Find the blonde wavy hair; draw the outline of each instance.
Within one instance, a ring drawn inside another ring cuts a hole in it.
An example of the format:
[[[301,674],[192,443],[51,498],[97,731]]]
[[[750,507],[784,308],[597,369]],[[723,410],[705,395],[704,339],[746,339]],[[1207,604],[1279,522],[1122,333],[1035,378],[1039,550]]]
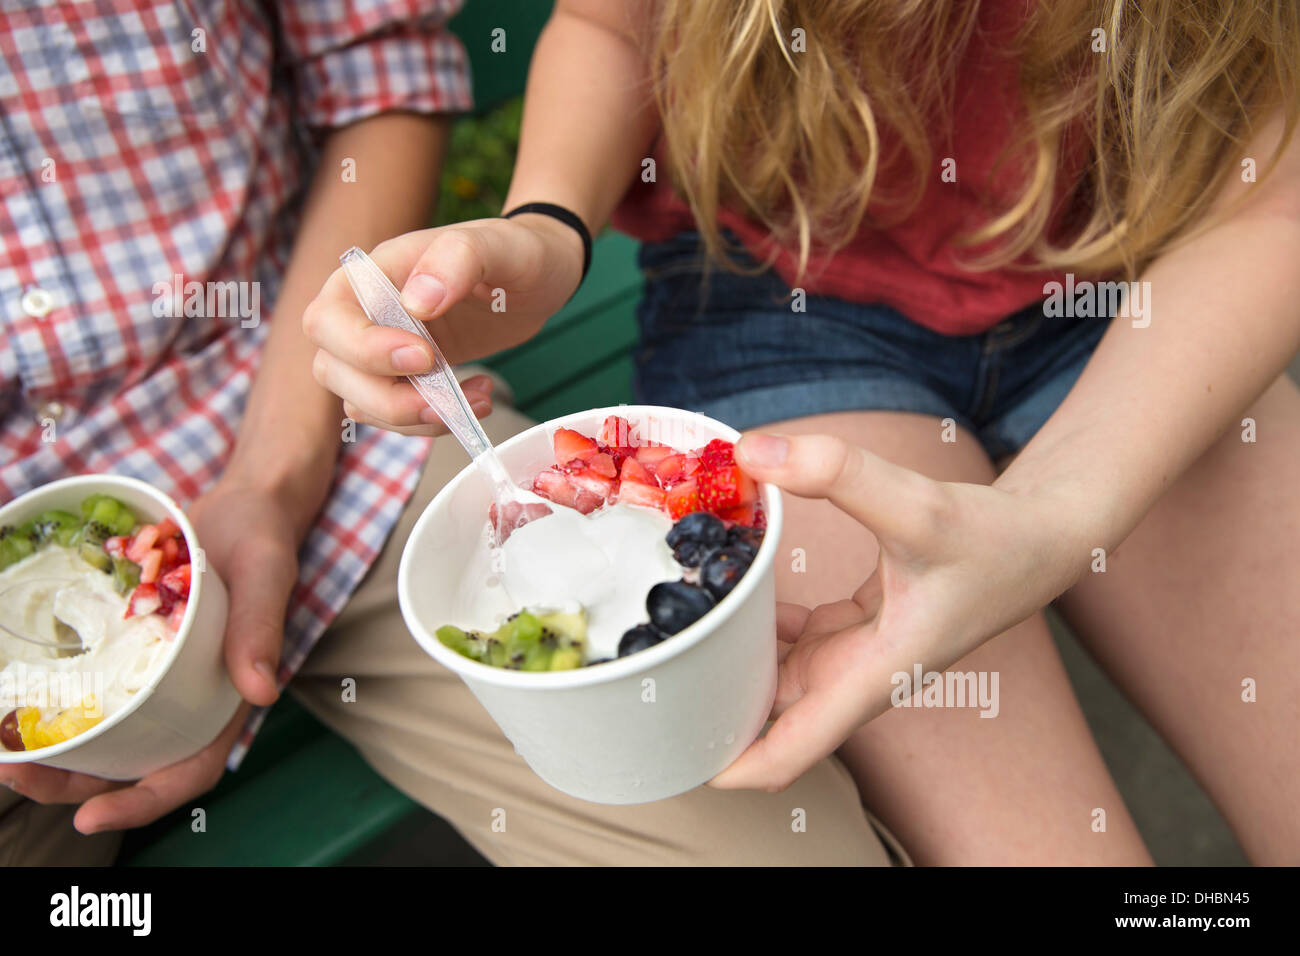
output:
[[[649,54],[673,180],[690,204],[712,258],[730,264],[717,221],[720,208],[735,209],[763,223],[779,245],[797,252],[801,278],[813,253],[841,248],[863,227],[899,222],[916,206],[933,171],[934,130],[950,129],[955,66],[976,28],[980,0],[658,0]],[[1284,108],[1283,147],[1295,130],[1300,89],[1300,30],[1296,0],[1037,0],[1009,55],[1017,62],[1024,110],[1003,158],[1021,163],[1011,181],[1024,181],[1017,195],[990,210],[988,222],[961,241],[973,270],[1012,265],[1134,277],[1169,241],[1204,219],[1220,183],[1238,166],[1241,146],[1269,113]],[[1052,237],[1055,199],[1064,188],[1084,210],[1060,237]],[[1071,149],[1089,151],[1081,181],[1060,184],[1062,156]],[[897,161],[911,165],[909,180],[886,191],[877,182],[879,170]],[[803,30],[804,49],[795,53],[790,43],[795,28]],[[1098,28],[1105,32],[1105,52],[1094,52]]]

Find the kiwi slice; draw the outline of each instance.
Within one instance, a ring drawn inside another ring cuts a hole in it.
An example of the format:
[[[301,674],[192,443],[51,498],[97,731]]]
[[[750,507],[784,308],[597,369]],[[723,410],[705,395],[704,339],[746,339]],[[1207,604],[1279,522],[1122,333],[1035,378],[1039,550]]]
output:
[[[125,595],[139,585],[141,569],[139,565],[125,558],[113,557],[111,570],[114,586],[119,594]]]
[[[128,535],[136,524],[135,516],[127,506],[119,500],[107,495],[95,494],[88,497],[81,502],[81,512],[88,523],[96,523],[108,532],[103,536]]]
[[[69,512],[60,510],[48,510],[38,515],[34,520],[40,544],[51,543],[67,547],[74,543],[83,524],[83,518]]]
[[[95,567],[108,572],[115,572],[113,559],[103,551],[103,544],[110,537],[128,535],[137,524],[136,516],[124,503],[108,495],[94,494],[84,499],[80,506],[81,515],[59,509],[47,510],[21,525],[0,528],[0,570],[26,558],[38,548],[52,543],[64,547],[75,547],[82,558]],[[115,583],[121,586],[115,575]]]
[[[100,543],[84,538],[78,544],[78,552],[81,558],[93,567],[106,572],[113,572],[113,559],[103,549]]]
[[[18,526],[7,526],[0,529],[0,569],[20,561],[29,556],[36,550],[38,538],[35,522],[30,521]]]
[[[490,634],[471,630],[467,631],[450,625],[441,627],[436,632],[438,638],[444,645],[468,658],[496,667],[535,672],[574,669],[581,666],[585,655],[586,612],[573,613],[535,609],[522,611],[512,617]]]

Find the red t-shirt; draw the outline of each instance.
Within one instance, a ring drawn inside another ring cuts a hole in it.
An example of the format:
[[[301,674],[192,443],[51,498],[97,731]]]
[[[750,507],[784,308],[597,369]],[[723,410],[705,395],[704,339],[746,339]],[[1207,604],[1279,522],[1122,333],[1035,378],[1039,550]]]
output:
[[[952,138],[932,137],[934,168],[919,204],[903,223],[882,228],[863,227],[850,243],[832,255],[814,255],[800,285],[806,292],[859,302],[887,304],[918,323],[944,334],[959,335],[983,332],[1010,314],[1042,298],[1044,282],[1063,279],[1063,273],[1005,268],[974,272],[961,266],[957,257],[971,255],[951,242],[988,220],[990,196],[999,198],[990,176],[1022,113],[1015,62],[1008,50],[1028,7],[1022,0],[983,3],[977,28],[958,66]],[[613,226],[646,242],[660,240],[696,227],[690,208],[661,174],[657,183],[642,183],[639,177],[614,214]],[[764,227],[738,213],[721,209],[719,223],[736,234],[759,260],[765,260],[772,243]],[[1065,198],[1073,190],[1086,155],[1077,151],[1065,162],[1059,182],[1057,223],[1065,212]],[[775,262],[776,271],[793,286],[797,270],[797,251],[780,250]],[[889,188],[889,175],[907,174],[911,166],[905,160],[878,174],[878,186]],[[1025,164],[1004,159],[1000,180],[1023,175]],[[955,182],[942,181],[943,159],[955,159]],[[656,150],[656,170],[667,170],[661,147]]]

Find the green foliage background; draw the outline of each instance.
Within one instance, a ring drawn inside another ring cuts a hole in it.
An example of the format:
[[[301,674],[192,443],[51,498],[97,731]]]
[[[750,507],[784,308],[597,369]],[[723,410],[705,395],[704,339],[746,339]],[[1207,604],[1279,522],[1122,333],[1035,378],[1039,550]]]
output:
[[[520,96],[480,116],[464,116],[455,123],[443,172],[441,188],[435,218],[435,225],[496,216],[500,214],[511,176],[519,140],[522,100]]]

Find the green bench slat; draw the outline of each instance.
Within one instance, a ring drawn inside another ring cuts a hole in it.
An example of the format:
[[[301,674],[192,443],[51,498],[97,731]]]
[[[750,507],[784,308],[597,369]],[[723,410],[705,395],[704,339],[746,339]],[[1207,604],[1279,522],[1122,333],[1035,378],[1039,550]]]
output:
[[[624,355],[588,374],[580,381],[555,391],[538,402],[527,413],[536,420],[545,420],[596,407],[631,404],[633,400],[631,385],[632,359],[630,355]]]
[[[516,406],[536,418],[533,406],[541,399],[586,370],[617,359],[628,352],[636,340],[636,329],[628,322],[599,321],[613,316],[593,316],[591,321],[569,325],[563,333],[538,344],[523,354],[514,356],[494,366],[516,390]],[[635,303],[634,297],[629,297],[629,303]]]
[[[224,787],[197,802],[206,812],[206,832],[196,833],[190,829],[190,807],[169,830],[133,854],[127,865],[327,865],[337,862],[365,845],[420,807],[377,775],[341,737],[322,733],[281,760],[272,772],[261,773],[242,785]]]

